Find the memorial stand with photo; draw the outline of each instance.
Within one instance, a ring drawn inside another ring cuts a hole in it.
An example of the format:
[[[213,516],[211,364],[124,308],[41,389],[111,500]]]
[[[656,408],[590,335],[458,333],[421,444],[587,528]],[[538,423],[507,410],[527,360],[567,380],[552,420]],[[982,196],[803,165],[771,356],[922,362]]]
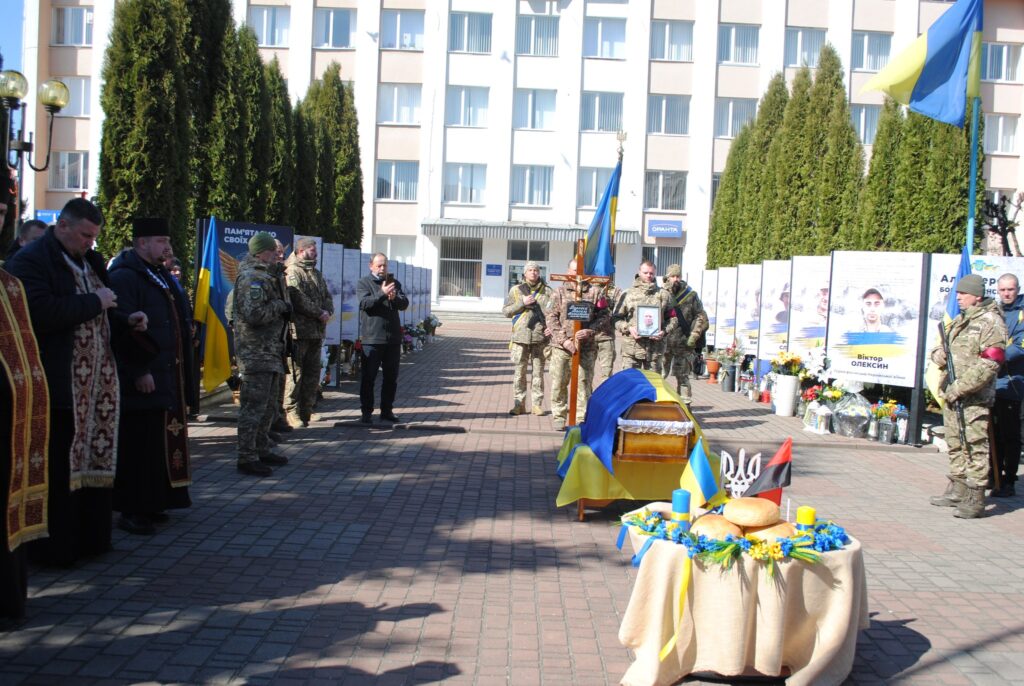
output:
[[[659,333],[662,329],[661,322],[661,308],[657,306],[641,305],[636,308],[637,312],[637,332],[640,337],[650,337]]]

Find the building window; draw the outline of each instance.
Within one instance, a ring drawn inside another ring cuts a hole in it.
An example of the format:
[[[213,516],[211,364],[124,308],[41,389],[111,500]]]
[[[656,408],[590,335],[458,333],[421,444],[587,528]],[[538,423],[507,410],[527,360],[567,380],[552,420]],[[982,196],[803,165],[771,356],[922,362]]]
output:
[[[661,95],[649,94],[648,101],[647,134],[665,134],[684,135],[688,134],[688,116],[690,104],[690,95]]]
[[[655,60],[680,61],[688,62],[692,61],[693,37],[693,22],[687,21],[669,21],[653,20],[651,27],[650,59]]]
[[[758,58],[759,27],[755,25],[727,24],[721,24],[719,28],[718,45],[718,63],[726,63],[756,65]]]
[[[722,174],[720,173],[713,173],[712,177],[711,190],[711,198],[710,198],[712,210],[713,210],[715,201],[719,187],[721,182]]]
[[[583,92],[581,100],[581,131],[601,131],[614,132],[622,129],[623,93],[595,92]]]
[[[787,27],[785,38],[785,67],[797,67],[806,66],[817,69],[820,51],[826,40],[826,33],[825,29]]]
[[[249,7],[248,25],[254,32],[257,38],[258,45],[262,47],[287,47],[288,39],[290,16],[290,8],[277,6],[260,6],[254,5]]]
[[[664,273],[670,265],[677,264],[682,264],[683,256],[683,248],[679,247],[653,246],[642,246],[642,259],[651,261],[656,265],[656,269]]]
[[[881,106],[875,105],[851,104],[850,108],[851,114],[851,120],[858,137],[863,145],[873,145],[877,131],[878,122],[881,111]]]
[[[449,51],[488,54],[491,50],[491,35],[492,15],[479,13],[451,12],[450,19]]]
[[[55,116],[68,117],[88,117],[91,113],[91,78],[87,76],[70,76],[59,78],[69,88],[70,98],[68,105]]]
[[[1014,198],[1014,191],[1006,189],[987,189],[985,192],[985,200],[994,204],[998,204],[1004,200],[1008,202],[1012,202]]]
[[[313,48],[353,48],[356,34],[356,9],[315,9]]]
[[[507,259],[511,261],[518,261],[525,262],[529,261],[542,262],[547,262],[549,259],[549,243],[544,241],[529,241],[509,240],[507,246]]]
[[[383,83],[379,85],[378,98],[378,123],[395,124],[420,124],[421,95],[421,84],[405,84]]]
[[[1015,115],[997,114],[986,114],[984,124],[984,152],[988,154],[995,153],[1016,154],[1016,133],[1019,117]]]
[[[981,79],[986,80],[1016,82],[1020,81],[1021,45],[987,43],[983,43],[982,48]]]
[[[854,32],[853,36],[851,61],[853,70],[875,72],[879,71],[888,64],[890,55],[892,35],[887,33],[871,32]]]
[[[685,210],[686,180],[687,173],[683,171],[646,171],[645,176],[645,209],[652,210]]]
[[[625,42],[626,20],[617,18],[599,17],[586,17],[584,23],[584,35],[583,56],[604,58],[625,59]]]
[[[756,114],[757,101],[753,99],[737,98],[717,98],[715,113],[715,137],[722,138],[734,138],[746,123],[752,120]]]
[[[446,103],[446,125],[451,126],[474,127],[485,127],[487,123],[489,89],[484,87],[454,86],[449,85],[447,90]]]
[[[49,180],[50,190],[57,191],[77,191],[88,190],[88,172],[89,152],[52,152]]]
[[[93,7],[58,7],[53,9],[53,20],[52,41],[53,45],[74,46],[92,46],[93,12]]]
[[[417,197],[418,177],[419,165],[418,161],[396,161],[378,160],[377,167],[376,200],[415,201]]]
[[[441,238],[439,254],[439,296],[451,296],[480,297],[481,291],[482,256],[482,239],[466,238]]]
[[[383,10],[381,14],[381,49],[423,50],[424,18],[424,12],[420,10]]]
[[[511,204],[516,205],[543,206],[550,206],[554,167],[534,165],[514,165],[512,171]]]
[[[580,167],[579,174],[577,200],[577,206],[581,208],[589,208],[596,207],[601,198],[614,170],[613,168],[600,168]]]
[[[443,202],[465,204],[482,204],[484,200],[484,192],[486,184],[486,165],[480,164],[446,163],[444,169]]]
[[[555,16],[531,15],[520,15],[517,19],[516,44],[516,54],[521,55],[546,56],[558,56],[559,17]]]
[[[556,90],[516,89],[514,97],[513,128],[518,129],[531,129],[554,130],[554,123]]]

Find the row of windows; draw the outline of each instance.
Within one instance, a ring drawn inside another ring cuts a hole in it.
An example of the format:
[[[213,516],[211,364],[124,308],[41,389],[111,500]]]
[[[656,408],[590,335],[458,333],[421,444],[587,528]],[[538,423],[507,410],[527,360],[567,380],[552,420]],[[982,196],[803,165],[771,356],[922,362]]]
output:
[[[444,165],[442,201],[446,203],[479,205],[484,203],[487,180],[487,168],[485,164],[463,163],[448,163]],[[555,167],[540,165],[513,165],[510,189],[510,203],[514,205],[550,207]],[[376,200],[405,201],[417,201],[419,161],[380,160],[377,164]],[[683,171],[646,171],[645,176],[644,209],[685,211],[686,179],[687,173]],[[581,208],[596,207],[612,173],[612,168],[580,167],[577,188],[577,206]]]

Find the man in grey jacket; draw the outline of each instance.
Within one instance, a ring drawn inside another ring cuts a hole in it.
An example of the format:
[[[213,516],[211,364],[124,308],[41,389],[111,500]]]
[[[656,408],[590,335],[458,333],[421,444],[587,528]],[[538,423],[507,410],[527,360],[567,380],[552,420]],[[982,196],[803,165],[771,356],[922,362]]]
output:
[[[383,378],[380,407],[382,420],[394,423],[399,421],[392,409],[396,395],[402,340],[402,331],[399,313],[408,307],[409,301],[400,283],[389,274],[387,256],[379,252],[373,255],[369,264],[370,274],[358,281],[356,289],[360,312],[361,366],[361,382],[360,393],[362,424],[371,424],[374,405],[374,387],[378,370],[383,370]]]

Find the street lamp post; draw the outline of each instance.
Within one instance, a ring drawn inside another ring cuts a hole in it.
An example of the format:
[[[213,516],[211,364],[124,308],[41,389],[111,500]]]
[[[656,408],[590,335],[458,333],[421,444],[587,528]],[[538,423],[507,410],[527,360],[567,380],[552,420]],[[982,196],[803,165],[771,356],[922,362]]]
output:
[[[48,114],[47,151],[42,165],[37,167],[33,162],[33,133],[28,133],[28,140],[25,139],[26,117],[26,105],[23,101],[28,91],[28,81],[24,75],[14,70],[0,71],[0,101],[3,111],[2,151],[5,164],[4,173],[8,173],[7,168],[17,172],[17,192],[15,196],[15,218],[21,218],[21,196],[25,161],[35,172],[42,172],[48,168],[52,142],[53,116],[69,104],[70,94],[66,85],[58,80],[48,80],[40,86],[38,94],[39,103],[44,107]],[[16,137],[13,125],[13,113],[20,110],[22,114]],[[10,237],[4,236],[5,244]]]

